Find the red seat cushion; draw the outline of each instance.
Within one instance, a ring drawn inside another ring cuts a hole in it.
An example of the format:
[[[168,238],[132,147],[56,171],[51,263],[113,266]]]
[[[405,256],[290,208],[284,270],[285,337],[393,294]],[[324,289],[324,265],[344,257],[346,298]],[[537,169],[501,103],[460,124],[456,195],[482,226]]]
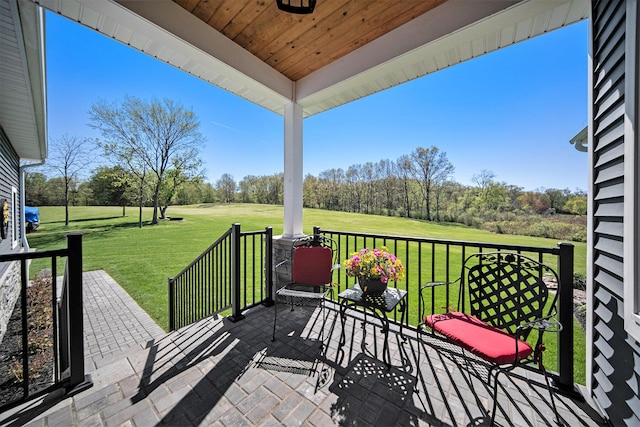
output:
[[[475,317],[470,315],[458,312],[452,312],[445,314],[438,314],[425,317],[425,324],[446,337],[452,342],[487,361],[497,364],[513,363],[516,359],[516,338],[495,327],[491,326]],[[525,359],[532,354],[533,348],[526,342],[518,339],[518,348],[517,360]]]
[[[319,286],[331,283],[332,267],[332,252],[331,248],[322,246],[303,246],[294,248],[292,279],[294,283]]]

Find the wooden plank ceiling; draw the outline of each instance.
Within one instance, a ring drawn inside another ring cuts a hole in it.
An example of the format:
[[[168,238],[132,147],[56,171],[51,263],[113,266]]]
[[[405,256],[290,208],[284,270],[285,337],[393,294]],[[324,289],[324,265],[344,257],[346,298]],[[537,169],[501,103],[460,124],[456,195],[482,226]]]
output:
[[[308,15],[300,15],[283,12],[278,9],[274,0],[172,0],[176,3],[290,79],[296,81],[436,7],[448,0],[317,0],[315,11]]]

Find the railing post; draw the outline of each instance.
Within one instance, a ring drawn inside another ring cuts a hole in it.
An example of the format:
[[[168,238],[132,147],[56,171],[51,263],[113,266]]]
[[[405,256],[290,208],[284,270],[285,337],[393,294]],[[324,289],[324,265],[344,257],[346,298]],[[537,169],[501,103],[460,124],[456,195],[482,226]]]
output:
[[[70,352],[69,356],[70,372],[69,383],[66,388],[68,394],[73,394],[92,386],[90,376],[85,377],[84,354],[84,334],[83,311],[82,248],[82,233],[67,233],[68,256],[67,260],[68,270],[69,317],[69,322],[68,320]]]
[[[559,264],[558,268],[559,272],[560,287],[559,300],[559,321],[563,328],[559,333],[558,352],[558,366],[559,374],[556,384],[557,388],[563,392],[572,394],[576,392],[574,380],[574,354],[573,289],[574,257],[574,245],[569,243],[561,242],[559,245]]]
[[[169,311],[168,315],[169,325],[169,330],[174,332],[175,328],[175,293],[174,289],[175,285],[174,278],[169,276],[168,281],[168,290],[169,308],[168,306]]]
[[[272,227],[265,227],[265,248],[266,252],[265,269],[266,291],[266,296],[263,301],[263,306],[269,307],[274,305],[273,294],[273,234]]]
[[[231,293],[232,313],[228,320],[235,322],[244,319],[245,316],[241,314],[240,276],[241,278],[240,269],[240,248],[240,242],[241,232],[239,223],[232,224],[231,247],[231,253],[232,257],[231,264]]]

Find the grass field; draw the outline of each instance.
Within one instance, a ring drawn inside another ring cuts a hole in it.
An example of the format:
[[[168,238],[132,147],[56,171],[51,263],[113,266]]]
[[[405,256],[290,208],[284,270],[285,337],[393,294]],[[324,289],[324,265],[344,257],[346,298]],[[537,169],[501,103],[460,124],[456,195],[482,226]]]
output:
[[[87,271],[103,269],[119,283],[162,328],[167,329],[168,323],[167,279],[178,273],[234,223],[240,223],[243,231],[256,231],[271,225],[275,236],[282,233],[283,208],[279,206],[262,205],[232,204],[228,205],[201,205],[170,207],[167,214],[174,217],[182,217],[183,221],[162,221],[155,226],[148,225],[153,211],[149,208],[143,211],[144,228],[137,228],[138,209],[128,207],[123,218],[121,207],[70,207],[70,227],[64,227],[64,207],[40,207],[40,229],[28,235],[30,247],[41,250],[65,247],[65,234],[70,231],[83,232],[83,269]],[[515,244],[537,246],[555,246],[558,241],[524,236],[501,235],[454,224],[439,224],[409,219],[307,209],[303,212],[304,232],[311,233],[313,226],[334,230],[456,240]],[[584,334],[578,325],[576,331],[576,381],[584,384]],[[575,271],[584,274],[586,269],[586,244],[575,243]],[[38,262],[34,262],[32,273],[46,266]],[[552,360],[555,349],[550,348],[548,357]]]

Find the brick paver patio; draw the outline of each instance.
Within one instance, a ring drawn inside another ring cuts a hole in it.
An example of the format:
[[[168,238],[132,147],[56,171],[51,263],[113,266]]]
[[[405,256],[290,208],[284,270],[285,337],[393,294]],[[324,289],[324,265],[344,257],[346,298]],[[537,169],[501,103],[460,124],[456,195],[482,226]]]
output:
[[[118,353],[108,344],[106,351],[87,357],[96,364],[92,373],[93,387],[71,397],[49,396],[0,414],[0,425],[96,425],[154,426],[159,425],[255,426],[278,425],[292,426],[363,425],[389,426],[396,425],[480,425],[487,420],[486,408],[490,406],[490,393],[483,379],[484,365],[473,363],[475,373],[470,381],[458,352],[435,338],[416,339],[415,330],[405,328],[405,341],[394,327],[389,335],[392,366],[388,369],[382,362],[382,335],[378,327],[368,325],[364,346],[361,319],[355,314],[347,319],[345,347],[337,348],[341,325],[334,308],[329,305],[327,322],[323,324],[317,308],[298,308],[293,312],[283,310],[279,313],[277,341],[271,342],[273,308],[258,307],[247,312],[244,320],[234,323],[225,318],[209,318],[169,334],[155,335],[158,330],[148,324],[144,316],[138,321],[145,334],[132,325],[133,335],[143,334],[133,346],[125,343]],[[547,390],[539,384],[540,379],[517,370],[518,375],[502,376],[498,420],[501,425],[555,425]],[[590,405],[557,395],[557,404],[564,424],[574,426],[594,426],[603,424]],[[98,339],[87,347],[100,346],[107,331],[101,323],[85,323],[88,343],[91,333]],[[100,276],[85,282],[86,287],[99,286],[104,293],[114,288],[102,286]],[[139,313],[134,306],[119,312],[129,321]],[[319,339],[321,330],[327,344],[322,351]],[[86,303],[87,311],[96,310],[95,304]],[[108,329],[118,335],[121,327]]]
[[[124,352],[133,348],[139,348],[151,340],[165,334],[164,330],[153,321],[145,311],[141,309],[119,284],[103,270],[97,270],[83,273],[84,294],[85,367],[87,372],[92,372],[97,368],[108,364]]]

